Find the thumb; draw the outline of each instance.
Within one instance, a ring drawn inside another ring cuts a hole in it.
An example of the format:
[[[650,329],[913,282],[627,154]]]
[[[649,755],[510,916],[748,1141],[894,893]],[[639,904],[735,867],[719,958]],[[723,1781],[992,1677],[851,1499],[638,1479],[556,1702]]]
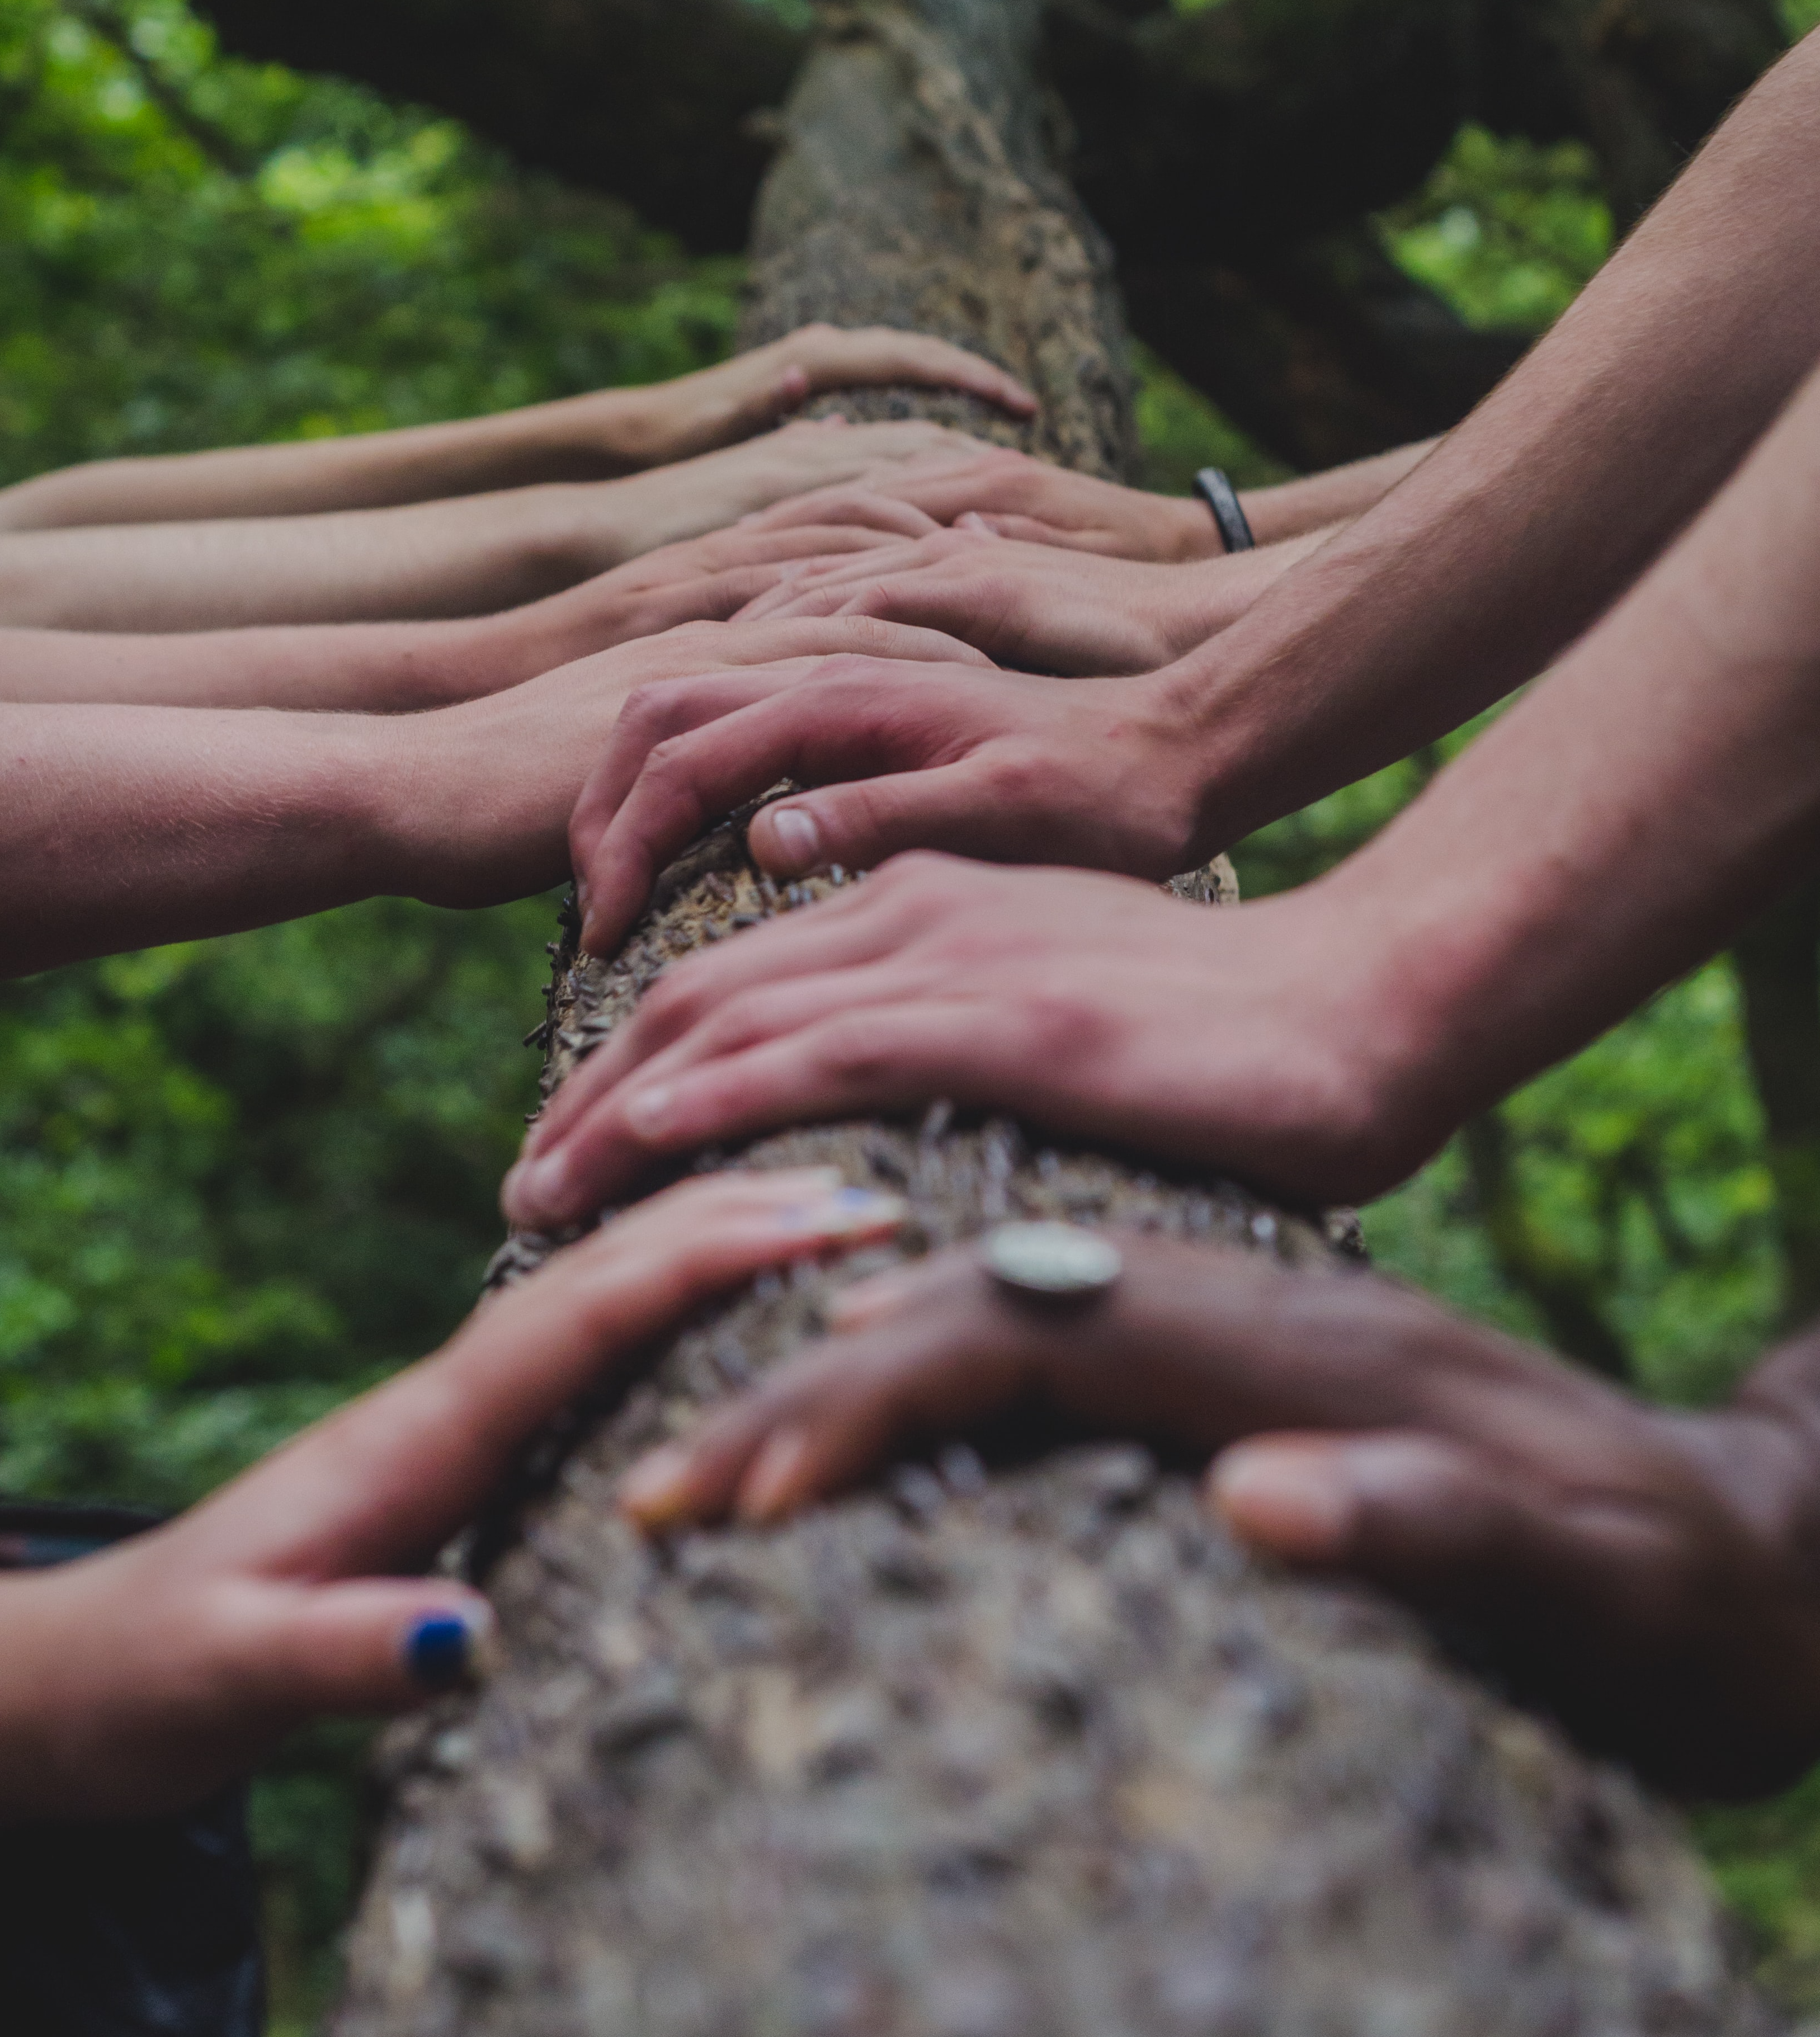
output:
[[[1547,1491],[1520,1485],[1505,1468],[1475,1449],[1425,1433],[1388,1431],[1349,1435],[1290,1434],[1252,1439],[1226,1450],[1208,1473],[1208,1503],[1240,1540],[1293,1564],[1346,1570],[1417,1598],[1444,1594],[1469,1579],[1488,1585],[1514,1572],[1547,1572],[1566,1555],[1559,1530],[1550,1529]]]
[[[248,1705],[298,1718],[323,1714],[384,1714],[406,1710],[467,1681],[483,1669],[496,1627],[491,1607],[480,1595],[444,1579],[358,1579],[321,1586],[265,1586],[246,1608],[237,1643]]]
[[[873,867],[894,854],[916,848],[933,848],[987,860],[1025,860],[1015,834],[1030,833],[1030,816],[1006,814],[984,796],[980,773],[970,760],[923,770],[829,785],[765,807],[753,818],[747,833],[751,852],[762,868],[774,877],[795,877],[838,864],[855,871]]]

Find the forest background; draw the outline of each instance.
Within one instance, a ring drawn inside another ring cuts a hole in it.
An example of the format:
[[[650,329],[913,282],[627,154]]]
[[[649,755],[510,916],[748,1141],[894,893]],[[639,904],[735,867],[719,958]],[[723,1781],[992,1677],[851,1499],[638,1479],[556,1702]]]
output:
[[[467,1309],[500,1231],[493,1197],[534,1093],[534,1058],[515,1044],[537,1017],[553,900],[465,916],[385,901],[266,932],[124,957],[0,988],[0,1491],[181,1506],[333,1404],[436,1344]],[[455,123],[347,84],[226,59],[180,0],[0,0],[0,483],[84,459],[400,425],[683,372],[727,351],[738,312],[739,262],[691,258],[615,202],[524,172]],[[1710,1399],[1817,1289],[1820,1166],[1766,1136],[1734,959],[1721,958],[1469,1130],[1411,1185],[1364,1213],[1378,1263],[1475,1311],[1678,1402]],[[1383,248],[1477,327],[1544,330],[1609,252],[1613,225],[1588,150],[1501,138],[1469,125],[1421,191],[1376,224]],[[304,1735],[256,1785],[254,1813],[274,1961],[274,2032],[301,2037],[333,1986],[334,1938],[358,1875],[363,1734],[341,1729]],[[1700,1819],[1709,1858],[1757,1941],[1767,1980],[1807,2013],[1820,2012],[1820,1776],[1772,1805]],[[1381,826],[1444,760],[1431,751],[1350,789],[1246,842],[1236,857],[1248,896],[1307,880]],[[1150,485],[1179,491],[1209,461],[1252,483],[1286,472],[1155,361],[1141,356],[1140,416]],[[1820,18],[1820,0],[1787,0],[1791,38]],[[1795,923],[1812,1003],[1814,944],[1805,907]]]

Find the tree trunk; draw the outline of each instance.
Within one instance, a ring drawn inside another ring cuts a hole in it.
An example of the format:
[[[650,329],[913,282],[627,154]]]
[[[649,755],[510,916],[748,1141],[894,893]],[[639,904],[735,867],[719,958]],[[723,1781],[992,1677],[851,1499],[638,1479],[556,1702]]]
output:
[[[816,1332],[830,1288],[893,1257],[885,1249],[759,1283],[671,1343],[628,1396],[561,1424],[466,1552],[499,1608],[504,1662],[478,1695],[449,1700],[391,1738],[391,1807],[353,1942],[339,2037],[1259,2037],[1269,2033],[1747,2033],[1768,2025],[1731,1969],[1709,1892],[1673,1823],[1629,1785],[1441,1663],[1414,1622],[1363,1592],[1286,1582],[1246,1561],[1203,1514],[1190,1478],[1127,1446],[1052,1451],[1021,1434],[989,1466],[960,1446],[776,1532],[719,1529],[647,1547],[617,1519],[613,1487],[630,1457]],[[1028,10],[980,0],[874,0],[844,13],[790,110],[790,144],[762,203],[757,330],[815,308],[913,307],[1036,377],[1048,403],[1040,442],[1084,464],[1116,467],[1129,442],[1114,313],[1094,244],[1040,158],[1036,104],[1020,65]],[[910,1200],[916,1249],[967,1237],[1009,1215],[1059,1215],[1246,1246],[1343,1278],[1328,1228],[1219,1181],[1165,1180],[1100,1154],[1037,1145],[1010,1123],[959,1124],[939,1105],[918,1125],[864,1122],[795,1132],[704,1165],[826,1163]],[[665,874],[645,920],[610,965],[557,951],[548,1079],[559,1083],[675,957],[838,887],[841,875],[779,891],[755,874],[730,822]],[[497,1277],[515,1278],[562,1241],[519,1237],[502,1253]],[[1206,875],[1177,888],[1210,904],[1230,891]]]

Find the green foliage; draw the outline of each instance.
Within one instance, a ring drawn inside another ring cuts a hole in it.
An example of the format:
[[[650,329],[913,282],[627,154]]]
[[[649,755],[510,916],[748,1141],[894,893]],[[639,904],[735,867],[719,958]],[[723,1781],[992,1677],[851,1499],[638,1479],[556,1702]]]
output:
[[[1204,397],[1140,343],[1132,348],[1138,380],[1136,414],[1145,462],[1143,485],[1162,493],[1188,493],[1197,471],[1210,465],[1224,469],[1239,487],[1255,488],[1289,478],[1289,470],[1259,448]]]
[[[104,1494],[179,1506],[344,1395],[433,1345],[465,1310],[498,1232],[493,1194],[530,1094],[534,1060],[512,1045],[535,1017],[548,901],[464,917],[384,901],[241,939],[125,958],[0,989],[0,1487],[50,1495]],[[455,124],[338,83],[222,61],[179,0],[0,0],[0,481],[91,456],[402,424],[681,372],[725,348],[734,323],[738,264],[692,263],[617,206],[515,172]],[[1508,1105],[1510,1185],[1541,1251],[1582,1282],[1649,1389],[1681,1400],[1710,1396],[1770,1330],[1777,1283],[1776,1211],[1726,964],[1701,972]],[[1468,128],[1425,191],[1383,222],[1395,255],[1480,323],[1546,324],[1603,258],[1610,226],[1583,153],[1501,142]],[[255,1805],[277,1961],[278,2028],[301,2032],[322,1997],[357,1863],[358,1732],[333,1727],[304,1737],[272,1766]],[[1779,1804],[1702,1827],[1727,1888],[1762,1937],[1773,1973],[1806,2002],[1820,2003],[1820,1801],[1813,1783]],[[1494,1248],[1458,1147],[1366,1215],[1380,1257],[1464,1306],[1539,1336],[1546,1325],[1533,1293]],[[1305,882],[1391,818],[1441,759],[1403,763],[1264,831],[1240,857],[1248,892]],[[1154,486],[1182,489],[1208,463],[1255,486],[1278,474],[1193,390],[1143,358],[1139,414]],[[799,19],[802,0],[752,0]]]
[[[1568,141],[1543,147],[1520,138],[1500,138],[1482,127],[1468,124],[1419,194],[1380,217],[1380,228],[1391,255],[1410,275],[1451,302],[1467,322],[1475,326],[1543,328],[1558,317],[1609,253],[1614,228],[1592,153],[1583,142]]]
[[[0,989],[0,1488],[52,1497],[100,1494],[181,1506],[349,1393],[435,1344],[467,1309],[499,1230],[494,1194],[532,1093],[535,1059],[515,1043],[538,1015],[548,901],[463,917],[386,901],[241,939],[119,959]],[[62,7],[46,0],[0,0],[0,482],[86,458],[399,425],[682,372],[725,351],[736,316],[737,264],[689,263],[619,206],[515,172],[456,126],[344,85],[219,60],[205,31],[176,0]],[[305,2028],[331,1978],[333,1940],[353,1883],[361,1733],[339,1727],[306,1735],[260,1782],[254,1814],[274,1944],[277,2029]]]
[[[726,349],[735,313],[736,265],[689,263],[618,206],[511,172],[453,123],[391,107],[355,88],[214,59],[208,36],[175,0],[69,11],[43,0],[0,0],[0,480],[88,457],[361,429],[492,410],[607,383],[646,381],[681,372]]]

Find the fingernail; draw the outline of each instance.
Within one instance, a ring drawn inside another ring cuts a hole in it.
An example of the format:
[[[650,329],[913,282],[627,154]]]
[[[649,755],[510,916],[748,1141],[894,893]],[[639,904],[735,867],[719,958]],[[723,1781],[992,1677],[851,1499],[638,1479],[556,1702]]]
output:
[[[646,1527],[661,1527],[684,1517],[687,1507],[690,1452],[682,1444],[663,1445],[648,1453],[632,1466],[622,1481],[618,1502],[621,1510]]]
[[[808,1438],[801,1430],[787,1430],[768,1438],[742,1485],[738,1508],[740,1517],[749,1522],[761,1523],[772,1520],[788,1510],[795,1498],[800,1470],[808,1450]]]
[[[1293,1560],[1319,1562],[1342,1555],[1352,1538],[1357,1510],[1340,1451],[1329,1448],[1278,1446],[1230,1449],[1214,1467],[1209,1480],[1209,1498],[1226,1524],[1242,1539]]]
[[[782,1192],[791,1189],[801,1193],[833,1194],[847,1185],[841,1170],[836,1165],[782,1170],[759,1177],[764,1187]]]
[[[629,1128],[640,1137],[651,1138],[659,1135],[673,1102],[674,1092],[671,1085],[657,1083],[635,1091],[624,1102],[624,1116]]]
[[[558,1215],[565,1207],[571,1168],[567,1154],[560,1148],[547,1152],[532,1151],[508,1173],[502,1188],[502,1201],[508,1211],[521,1211],[533,1217]]]
[[[822,858],[820,830],[812,815],[805,810],[787,806],[771,808],[769,816],[773,837],[787,871],[793,873],[815,868]]]
[[[904,1221],[908,1207],[901,1196],[848,1186],[817,1202],[787,1207],[780,1212],[780,1219],[788,1227],[805,1231],[835,1234],[895,1226]]]
[[[482,1615],[439,1612],[421,1618],[407,1635],[405,1646],[406,1666],[413,1681],[427,1693],[439,1694],[452,1690],[469,1680],[479,1668],[485,1628],[489,1623]]]

